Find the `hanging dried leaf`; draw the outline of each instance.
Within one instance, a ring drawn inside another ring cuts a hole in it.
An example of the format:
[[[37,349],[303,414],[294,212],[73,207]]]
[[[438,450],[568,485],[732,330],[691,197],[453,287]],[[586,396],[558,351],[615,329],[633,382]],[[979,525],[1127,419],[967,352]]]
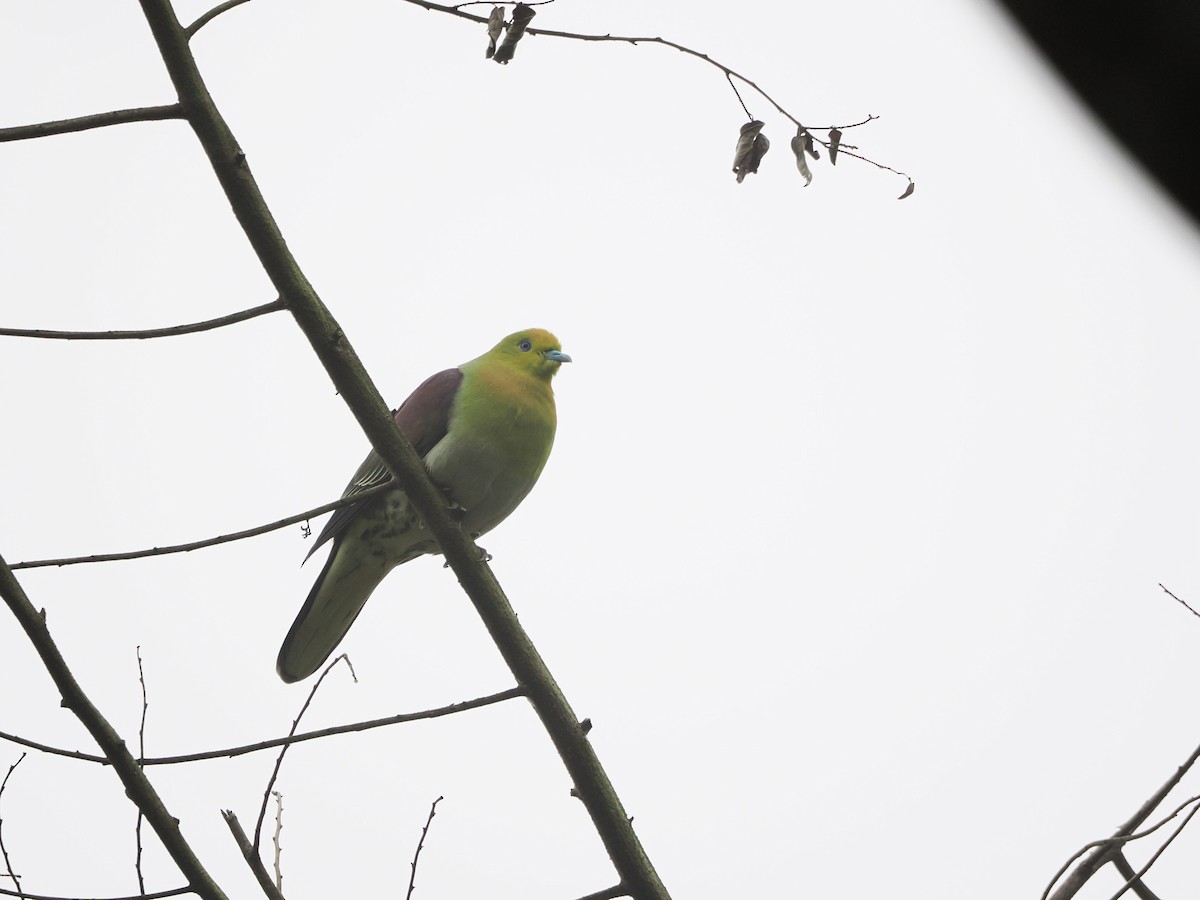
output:
[[[836,160],[840,144],[842,133],[839,129],[834,128],[829,131],[829,157],[831,165],[836,165]]]
[[[770,143],[767,137],[762,134],[758,134],[755,138],[748,156],[738,177],[739,184],[746,173],[757,173],[760,164],[762,159],[769,150]]]
[[[737,182],[741,183],[746,173],[757,172],[758,165],[769,146],[769,141],[760,135],[764,123],[758,120],[752,120],[741,127],[735,151],[735,158],[733,164],[733,172],[738,175]],[[763,144],[759,150],[755,149],[761,136]]]
[[[489,40],[488,46],[486,52],[486,58],[491,59],[496,54],[497,42],[502,32],[504,23],[504,7],[496,6],[490,12],[487,24],[487,32]]]
[[[804,139],[804,149],[815,161],[820,159],[819,153],[815,148],[814,141],[811,134],[805,129],[800,129],[803,131]]]
[[[915,182],[910,179],[908,185],[905,190],[897,199],[902,200],[910,196],[914,192],[915,188]]]
[[[532,8],[523,3],[517,3],[512,12],[512,18],[507,27],[507,31],[503,41],[496,50],[492,58],[498,63],[507,64],[513,57],[517,44],[523,35],[529,22],[536,14]]]
[[[813,177],[806,160],[805,155],[805,144],[804,135],[807,133],[801,128],[796,135],[791,139],[790,144],[793,153],[796,159],[796,163],[798,171],[805,179],[806,188],[811,182]]]

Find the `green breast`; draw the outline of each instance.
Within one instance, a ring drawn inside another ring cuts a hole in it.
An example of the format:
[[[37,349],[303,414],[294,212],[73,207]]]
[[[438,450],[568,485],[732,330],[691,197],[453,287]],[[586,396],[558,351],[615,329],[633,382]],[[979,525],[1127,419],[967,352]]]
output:
[[[548,381],[526,372],[477,360],[462,366],[465,376],[455,400],[448,433],[424,458],[434,480],[448,490],[452,498],[465,510],[463,528],[477,537],[493,528],[514,510],[535,484],[550,454],[557,426],[553,394]]]

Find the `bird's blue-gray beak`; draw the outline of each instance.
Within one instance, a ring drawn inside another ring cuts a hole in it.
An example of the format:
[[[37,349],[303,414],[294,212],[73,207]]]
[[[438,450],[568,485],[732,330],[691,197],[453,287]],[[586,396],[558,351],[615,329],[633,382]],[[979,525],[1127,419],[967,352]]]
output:
[[[568,355],[559,350],[547,350],[544,354],[545,358],[560,363],[567,363],[572,362],[572,358]]]

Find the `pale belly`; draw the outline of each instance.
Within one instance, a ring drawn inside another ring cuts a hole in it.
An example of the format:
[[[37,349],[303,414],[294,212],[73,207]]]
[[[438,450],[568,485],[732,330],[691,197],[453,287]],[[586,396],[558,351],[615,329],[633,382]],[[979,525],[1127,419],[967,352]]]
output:
[[[522,457],[512,452],[501,440],[469,439],[458,436],[452,441],[444,440],[432,449],[425,459],[426,465],[435,481],[446,489],[455,503],[462,508],[462,528],[475,538],[489,531],[506,518],[521,502],[536,482],[544,465],[544,459]]]

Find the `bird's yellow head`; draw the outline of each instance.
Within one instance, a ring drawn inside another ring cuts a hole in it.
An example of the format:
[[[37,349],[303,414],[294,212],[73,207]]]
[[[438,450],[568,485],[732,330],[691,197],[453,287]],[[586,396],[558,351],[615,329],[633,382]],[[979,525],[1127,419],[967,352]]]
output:
[[[544,329],[528,329],[507,336],[487,354],[506,364],[548,380],[557,372],[562,363],[571,362],[571,357],[562,352],[560,343],[554,335]]]

